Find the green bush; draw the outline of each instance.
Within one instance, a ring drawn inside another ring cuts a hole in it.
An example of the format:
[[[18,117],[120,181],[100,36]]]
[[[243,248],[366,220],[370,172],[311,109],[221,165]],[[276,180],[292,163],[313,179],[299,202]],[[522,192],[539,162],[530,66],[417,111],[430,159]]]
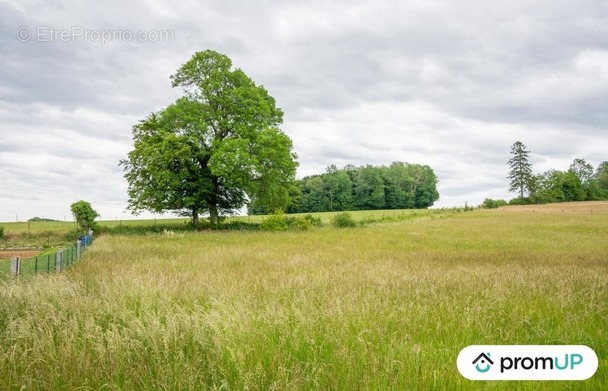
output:
[[[332,224],[336,227],[340,228],[349,227],[353,227],[358,226],[356,222],[353,218],[351,214],[346,212],[342,212],[335,215],[332,221]]]
[[[317,227],[321,227],[323,224],[320,217],[316,217],[311,214],[308,214],[304,216],[303,219],[307,221],[311,224],[311,226]]]
[[[4,239],[5,237],[4,227],[2,226],[0,226],[0,239]]]
[[[491,198],[486,198],[481,205],[482,208],[489,209],[493,209],[508,205],[506,201],[501,199],[497,200],[489,199]]]
[[[303,217],[290,217],[286,218],[287,226],[288,224],[289,229],[300,230],[307,230],[313,227],[318,227],[322,226],[321,218],[308,214]]]
[[[264,219],[260,225],[260,229],[266,231],[286,231],[289,227],[287,220],[282,212],[276,212],[265,219]]]
[[[297,217],[299,218],[293,217],[287,217],[286,221],[288,225],[289,229],[300,230],[307,230],[312,227],[312,224],[307,220],[303,218]]]
[[[509,202],[510,205],[527,205],[534,204],[534,202],[530,197],[526,197],[522,198],[518,197],[511,200]]]

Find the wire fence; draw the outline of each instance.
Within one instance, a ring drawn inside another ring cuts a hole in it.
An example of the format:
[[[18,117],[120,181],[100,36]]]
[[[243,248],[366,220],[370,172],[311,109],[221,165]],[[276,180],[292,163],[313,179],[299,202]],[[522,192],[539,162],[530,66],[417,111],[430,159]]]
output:
[[[29,258],[22,258],[15,256],[11,258],[10,262],[0,262],[0,278],[11,277],[16,278],[23,275],[34,275],[44,273],[60,273],[71,266],[79,260],[84,252],[93,242],[93,234],[90,230],[89,233],[80,237],[74,245],[65,247],[56,251],[57,252],[37,256]]]

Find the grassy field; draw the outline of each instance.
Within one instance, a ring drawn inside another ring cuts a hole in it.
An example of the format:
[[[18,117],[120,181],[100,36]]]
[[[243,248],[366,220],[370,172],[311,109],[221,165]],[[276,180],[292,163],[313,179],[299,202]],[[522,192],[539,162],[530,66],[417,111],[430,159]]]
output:
[[[99,238],[79,263],[62,275],[43,275],[17,281],[0,281],[0,389],[107,390],[219,390],[384,389],[389,390],[468,389],[607,389],[608,379],[608,203],[593,203],[586,209],[577,204],[540,208],[513,207],[347,229],[327,227],[298,232],[237,232],[167,233],[144,236],[108,236]],[[595,350],[601,362],[594,378],[583,382],[471,382],[458,375],[455,358],[463,347],[473,344],[584,344]]]
[[[35,221],[31,222],[14,222],[0,223],[5,235],[5,239],[0,239],[0,274],[3,269],[2,262],[7,260],[14,256],[25,258],[33,257],[44,249],[53,248],[59,249],[73,244],[79,235],[74,222],[48,221]],[[167,230],[185,230],[190,222],[188,218],[176,218],[129,220],[105,220],[97,222],[102,230],[114,229],[120,227],[131,228],[122,233],[144,233],[153,228],[158,228],[157,231]],[[360,222],[372,220],[417,220],[457,213],[459,209],[451,209],[447,210],[390,210],[356,211],[349,212],[355,220]],[[225,223],[240,222],[258,224],[262,222],[267,216],[234,216],[225,218]],[[338,212],[329,212],[325,213],[316,213],[315,217],[319,218],[323,224],[330,224],[332,219]],[[306,214],[293,214],[288,217],[300,217]],[[4,269],[8,270],[8,266],[4,265]]]
[[[29,233],[34,234],[52,232],[68,232],[76,228],[74,221],[34,221],[32,222],[0,222],[0,226],[5,227],[5,233],[9,235],[14,234]],[[421,217],[448,213],[453,211],[452,209],[444,210],[433,209],[415,210],[410,209],[408,210],[384,210],[354,211],[350,212],[355,220],[361,220],[367,218],[378,218],[384,216],[406,216]],[[189,222],[188,218],[184,217],[180,218],[146,219],[112,220],[103,220],[98,222],[100,226],[112,228],[123,225],[126,226],[152,226],[156,224],[181,226]],[[227,217],[226,222],[239,221],[257,223],[261,222],[266,216],[241,216]],[[337,212],[327,212],[323,213],[314,213],[315,216],[321,218],[323,223],[329,223],[333,217]],[[306,214],[292,214],[291,216],[303,216]]]

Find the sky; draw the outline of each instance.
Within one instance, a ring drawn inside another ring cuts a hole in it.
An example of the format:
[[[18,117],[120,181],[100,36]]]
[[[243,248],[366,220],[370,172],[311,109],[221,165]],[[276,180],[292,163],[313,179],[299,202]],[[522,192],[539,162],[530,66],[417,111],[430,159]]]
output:
[[[566,170],[575,158],[582,158],[595,167],[608,159],[608,2],[601,0],[551,0],[439,1],[365,0],[331,1],[243,0],[175,1],[148,0],[95,2],[54,0],[0,0],[0,221],[24,221],[34,216],[71,221],[70,204],[81,199],[89,201],[105,220],[137,218],[127,211],[127,183],[118,164],[132,148],[132,125],[170,104],[183,93],[171,87],[170,76],[197,51],[211,49],[222,53],[272,95],[285,114],[282,130],[291,138],[299,158],[298,177],[321,173],[330,165],[388,164],[399,161],[429,165],[437,173],[440,198],[435,207],[478,205],[486,198],[515,198],[508,190],[507,165],[511,144],[521,140],[529,149],[535,174],[551,169]]]

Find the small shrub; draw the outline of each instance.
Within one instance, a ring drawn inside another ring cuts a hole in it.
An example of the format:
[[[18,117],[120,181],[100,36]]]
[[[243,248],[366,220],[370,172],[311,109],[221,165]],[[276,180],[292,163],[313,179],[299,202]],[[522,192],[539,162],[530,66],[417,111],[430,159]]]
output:
[[[497,200],[489,199],[491,198],[486,198],[481,205],[482,208],[489,209],[493,209],[508,205],[506,201],[501,199]]]
[[[349,227],[353,227],[357,226],[357,222],[353,219],[351,214],[346,212],[342,212],[335,215],[332,221],[332,223],[335,227],[342,228]]]
[[[0,226],[0,240],[3,239],[5,239],[5,235],[4,228],[3,226]]]
[[[321,218],[308,214],[303,217],[287,217],[286,219],[289,229],[300,230],[307,230],[313,227],[318,227],[322,226]]]
[[[323,224],[320,217],[316,217],[311,214],[308,214],[304,216],[303,219],[307,221],[311,224],[311,226],[317,227],[321,227]]]
[[[275,212],[275,214],[271,215],[262,221],[260,225],[260,229],[266,231],[286,231],[289,227],[286,218],[282,212]]]
[[[305,219],[300,217],[296,218],[292,217],[287,219],[287,222],[290,229],[301,230],[307,230],[312,227],[312,225],[309,221]]]
[[[529,205],[534,203],[532,199],[528,197],[520,198],[519,197],[511,200],[509,202],[510,205]]]

